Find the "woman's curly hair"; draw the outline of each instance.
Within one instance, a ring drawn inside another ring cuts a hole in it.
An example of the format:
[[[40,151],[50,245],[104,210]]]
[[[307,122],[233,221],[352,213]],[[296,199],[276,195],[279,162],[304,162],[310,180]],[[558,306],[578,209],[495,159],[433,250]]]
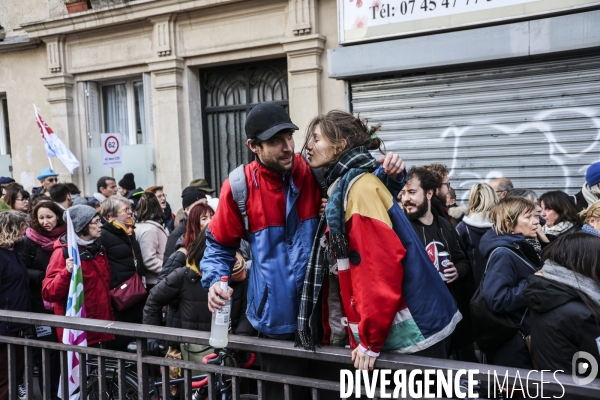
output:
[[[22,240],[21,234],[24,227],[28,226],[29,219],[28,215],[22,212],[16,211],[6,211],[4,212],[0,212],[0,247],[11,247],[18,241]]]

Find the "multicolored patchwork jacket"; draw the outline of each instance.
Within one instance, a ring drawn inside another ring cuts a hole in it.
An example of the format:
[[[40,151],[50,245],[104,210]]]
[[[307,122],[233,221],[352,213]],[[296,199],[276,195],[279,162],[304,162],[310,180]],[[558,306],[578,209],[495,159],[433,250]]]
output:
[[[322,302],[323,312],[324,344],[342,344],[347,332],[353,349],[359,345],[366,354],[375,357],[382,351],[397,351],[403,353],[413,353],[427,348],[441,341],[450,335],[462,317],[445,283],[441,280],[409,222],[390,193],[378,178],[372,174],[364,174],[354,181],[346,193],[345,208],[346,232],[348,239],[348,259],[337,260],[337,276],[334,268],[333,274],[327,276]]]

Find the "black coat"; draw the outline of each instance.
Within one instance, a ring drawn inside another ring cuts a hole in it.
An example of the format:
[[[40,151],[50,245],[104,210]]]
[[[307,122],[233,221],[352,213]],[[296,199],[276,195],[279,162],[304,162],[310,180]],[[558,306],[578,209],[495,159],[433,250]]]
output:
[[[533,275],[528,278],[523,293],[530,311],[530,320],[532,344],[532,356],[538,368],[548,370],[563,370],[567,375],[572,373],[572,356],[579,351],[584,351],[593,355],[600,364],[600,357],[595,338],[600,337],[600,321],[596,321],[594,315],[574,289],[564,284],[547,279],[541,276]]]
[[[447,218],[433,213],[433,216],[440,228],[440,233],[444,240],[452,262],[457,270],[458,276],[457,280],[449,284],[448,287],[452,295],[463,318],[458,324],[451,336],[452,349],[458,349],[472,343],[474,339],[472,331],[472,325],[470,313],[470,301],[475,291],[475,287],[469,261],[462,249],[458,234]],[[425,236],[419,229],[419,225],[410,220],[412,227],[424,246],[427,245]]]
[[[22,243],[17,243],[13,250],[0,247],[0,309],[15,311],[30,311],[28,293],[28,273],[24,264],[18,255],[21,251]],[[27,326],[21,323],[5,322],[0,322],[0,335],[6,335],[17,331]]]
[[[177,249],[176,245],[178,241],[186,232],[186,221],[182,220],[180,224],[172,231],[167,240],[164,253],[163,260],[168,259],[171,255]]]
[[[110,266],[111,276],[111,281],[110,288],[112,289],[132,277],[136,270],[136,266],[133,258],[134,253],[137,260],[137,270],[142,276],[144,272],[143,260],[140,247],[135,237],[135,233],[131,235],[127,235],[124,231],[118,229],[109,223],[105,223],[102,227],[101,238],[101,242],[106,250]]]
[[[529,322],[529,313],[525,313],[527,307],[523,294],[523,288],[528,277],[541,268],[542,264],[534,248],[527,242],[522,234],[504,234],[498,235],[492,228],[481,238],[480,250],[483,255],[489,258],[487,271],[483,279],[482,294],[487,306],[491,311],[510,316],[513,321],[521,323],[521,331],[526,335],[530,333]],[[518,332],[513,339],[489,355],[493,363],[504,366],[519,368],[532,368],[528,350],[525,342]],[[493,250],[502,247],[510,249],[495,252],[492,256]]]
[[[457,225],[456,230],[458,233],[461,240],[465,247],[465,253],[470,261],[471,269],[473,274],[475,287],[478,287],[486,267],[487,257],[481,254],[479,247],[481,239],[485,233],[492,228],[485,228],[468,225],[464,220]]]
[[[588,208],[588,204],[582,192],[582,190],[581,189],[578,193],[572,196],[568,196],[573,204],[579,212],[584,210]]]
[[[159,274],[157,284],[163,280],[175,270],[186,266],[186,261],[187,255],[180,251],[174,251],[170,256],[164,263],[162,268]]]
[[[41,294],[42,286],[42,282],[46,276],[46,272],[50,259],[52,253],[48,253],[42,249],[42,247],[34,242],[26,236],[24,236],[22,245],[20,248],[19,257],[27,268],[29,280],[29,299],[32,312],[53,314],[53,310],[46,310],[44,306]]]
[[[167,305],[177,304],[180,320],[173,319],[172,327],[205,331],[210,331],[212,315],[208,308],[208,291],[201,286],[201,277],[188,267],[176,269],[152,289],[145,305],[143,323],[151,325],[161,325],[162,319],[162,308]],[[245,315],[247,292],[247,279],[242,282],[233,282],[230,286],[234,289],[231,307],[231,316],[232,332],[251,335],[255,332],[249,323]]]
[[[109,223],[105,223],[102,227],[101,237],[100,240],[106,251],[109,263],[111,276],[110,289],[114,288],[121,284],[133,276],[136,270],[133,254],[137,260],[137,271],[143,276],[145,270],[139,244],[135,238],[135,234],[129,235]],[[122,313],[114,309],[115,321],[124,322],[141,323],[144,303],[143,301]]]

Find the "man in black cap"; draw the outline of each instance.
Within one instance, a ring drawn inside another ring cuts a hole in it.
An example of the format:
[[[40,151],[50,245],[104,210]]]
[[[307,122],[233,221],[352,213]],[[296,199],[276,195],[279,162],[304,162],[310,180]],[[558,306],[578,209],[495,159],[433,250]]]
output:
[[[136,186],[133,173],[126,173],[123,177],[118,183],[119,187],[119,192],[123,197],[127,197],[130,191],[135,190]]]
[[[245,204],[238,204],[234,199],[230,179],[226,180],[222,186],[219,205],[207,229],[207,246],[201,265],[203,286],[209,291],[209,307],[212,311],[225,305],[221,298],[229,298],[230,294],[223,292],[219,285],[222,276],[229,276],[235,262],[235,249],[240,248],[240,241],[247,238],[253,250],[248,291],[248,304],[246,315],[249,321],[262,337],[280,340],[294,340],[299,304],[299,300],[312,243],[316,233],[323,194],[321,188],[305,159],[299,154],[295,154],[294,131],[299,129],[290,119],[286,111],[275,103],[261,103],[254,107],[247,116],[245,128],[248,148],[255,154],[256,160],[245,166],[239,181],[245,181],[248,196]],[[285,357],[261,354],[262,371],[282,373],[299,376],[306,376],[308,369],[308,360],[290,359]],[[404,170],[403,161],[396,155],[388,153],[385,166],[390,178]],[[266,399],[283,399],[283,386],[266,382]],[[245,228],[241,207],[247,209],[248,225]],[[381,171],[377,174],[386,181],[388,177]],[[394,193],[401,189],[401,184],[397,182]],[[304,398],[302,391],[293,398]]]

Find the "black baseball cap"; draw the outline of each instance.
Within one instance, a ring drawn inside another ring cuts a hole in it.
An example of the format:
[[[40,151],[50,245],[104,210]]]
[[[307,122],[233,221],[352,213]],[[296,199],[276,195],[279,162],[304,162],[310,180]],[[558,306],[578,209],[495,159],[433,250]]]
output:
[[[279,132],[288,129],[295,130],[299,129],[291,120],[284,108],[272,102],[265,102],[257,105],[248,113],[245,126],[246,135],[248,139],[258,138],[261,140],[267,140]]]

